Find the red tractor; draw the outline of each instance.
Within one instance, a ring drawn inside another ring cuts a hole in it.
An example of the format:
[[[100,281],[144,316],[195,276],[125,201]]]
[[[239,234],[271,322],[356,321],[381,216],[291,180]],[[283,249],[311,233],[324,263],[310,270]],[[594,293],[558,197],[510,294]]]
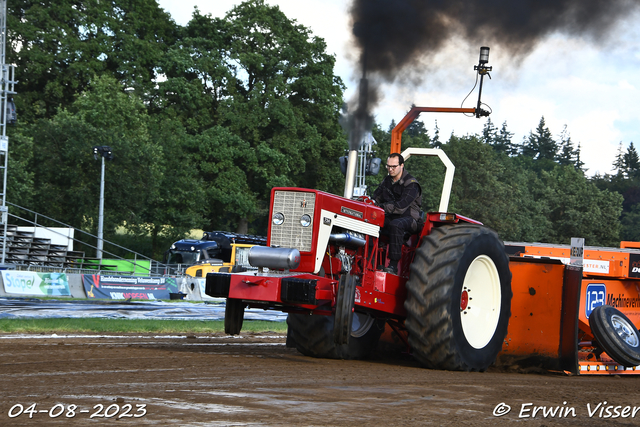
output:
[[[386,323],[395,328],[406,328],[413,355],[427,367],[451,370],[485,370],[495,359],[502,347],[510,315],[511,275],[503,244],[495,232],[468,218],[456,214],[441,212],[428,213],[424,225],[419,233],[407,237],[397,275],[382,272],[388,264],[386,236],[381,234],[385,212],[367,199],[357,201],[316,190],[293,188],[274,188],[271,195],[270,222],[267,246],[251,248],[249,262],[260,269],[256,272],[232,273],[208,273],[206,280],[206,295],[226,298],[225,332],[237,335],[241,330],[244,307],[255,307],[288,312],[288,343],[308,356],[347,359],[364,358],[374,350]]]
[[[244,307],[278,310],[288,313],[288,344],[308,356],[328,358],[358,359],[366,357],[374,351],[386,324],[406,336],[413,355],[426,367],[450,370],[483,371],[494,362],[502,347],[509,321],[512,295],[509,262],[503,243],[494,232],[477,221],[447,211],[454,167],[442,150],[410,148],[402,152],[405,159],[417,155],[438,155],[447,168],[439,212],[427,213],[423,227],[416,234],[407,236],[396,275],[382,271],[388,264],[388,238],[382,233],[385,212],[365,196],[354,200],[348,184],[353,181],[357,152],[350,153],[345,198],[317,190],[294,188],[274,188],[271,193],[270,222],[266,247],[254,246],[249,253],[249,261],[258,272],[208,273],[206,280],[206,295],[226,298],[225,331],[229,334],[238,334],[242,328]],[[485,115],[478,101],[478,108],[413,108],[392,132],[391,152],[400,152],[400,135],[421,111],[458,112]]]

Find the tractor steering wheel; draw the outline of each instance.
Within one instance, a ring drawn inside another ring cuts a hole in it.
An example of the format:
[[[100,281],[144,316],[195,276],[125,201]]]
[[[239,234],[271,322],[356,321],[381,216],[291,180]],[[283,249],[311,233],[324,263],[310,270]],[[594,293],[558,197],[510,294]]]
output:
[[[363,203],[371,205],[376,205],[375,201],[371,198],[369,196],[363,195],[364,196],[359,196],[357,199],[357,201],[363,202]]]

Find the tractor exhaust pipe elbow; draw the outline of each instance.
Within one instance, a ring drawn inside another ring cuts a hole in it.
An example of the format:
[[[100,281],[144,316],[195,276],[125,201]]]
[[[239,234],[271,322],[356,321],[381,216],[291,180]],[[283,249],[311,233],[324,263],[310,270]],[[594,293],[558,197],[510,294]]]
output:
[[[261,268],[268,268],[274,270],[293,270],[299,267],[300,261],[300,253],[298,249],[292,248],[278,248],[259,246],[252,246],[249,252],[248,259],[251,266]]]
[[[330,235],[330,241],[341,246],[362,247],[366,245],[366,240],[362,238],[346,233],[336,233]]]

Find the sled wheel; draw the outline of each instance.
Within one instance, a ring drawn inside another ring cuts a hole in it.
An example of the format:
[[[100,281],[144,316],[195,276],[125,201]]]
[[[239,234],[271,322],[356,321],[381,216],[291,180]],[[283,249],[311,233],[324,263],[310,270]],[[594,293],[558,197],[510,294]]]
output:
[[[351,329],[349,344],[336,344],[334,340],[334,316],[313,315],[292,313],[288,314],[287,347],[294,347],[301,353],[307,356],[320,358],[343,359],[362,359],[368,357],[375,349],[385,326],[385,319],[374,319],[371,315],[355,312],[352,317]]]
[[[334,341],[336,345],[348,344],[351,333],[353,314],[356,281],[355,277],[347,273],[341,275],[338,286],[334,326]]]
[[[512,294],[509,262],[502,242],[494,231],[482,226],[471,224],[437,226],[426,238],[416,253],[407,287],[408,294],[405,303],[407,313],[406,326],[409,334],[408,339],[414,356],[425,366],[434,369],[476,371],[484,371],[495,361],[507,332]]]
[[[597,342],[606,353],[616,362],[626,367],[631,367],[640,365],[640,334],[635,326],[622,312],[608,305],[603,305],[595,308],[589,316],[590,327]]]
[[[225,326],[225,333],[229,335],[238,335],[242,329],[244,313],[244,309],[245,305],[242,300],[238,299],[227,298],[225,308],[225,318],[224,322]]]

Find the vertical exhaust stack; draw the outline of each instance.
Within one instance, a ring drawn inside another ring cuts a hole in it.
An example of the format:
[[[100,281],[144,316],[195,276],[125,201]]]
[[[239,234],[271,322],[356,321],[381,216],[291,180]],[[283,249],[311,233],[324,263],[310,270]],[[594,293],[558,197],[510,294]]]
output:
[[[358,153],[357,149],[355,150],[350,150],[348,155],[347,164],[347,170],[345,183],[344,196],[345,198],[352,199],[355,185],[356,171],[357,167]]]

